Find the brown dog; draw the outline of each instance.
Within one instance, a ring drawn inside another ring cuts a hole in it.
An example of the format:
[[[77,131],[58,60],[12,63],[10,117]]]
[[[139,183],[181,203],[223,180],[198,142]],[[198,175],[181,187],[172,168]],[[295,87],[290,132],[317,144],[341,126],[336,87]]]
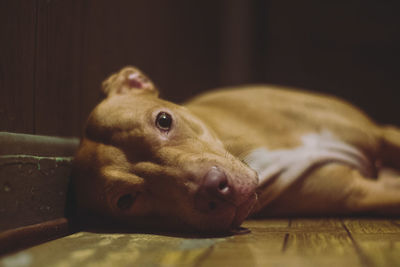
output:
[[[396,179],[397,173],[386,168],[400,169],[400,131],[392,127],[380,127],[375,124],[359,110],[344,102],[330,97],[263,86],[255,86],[216,91],[202,95],[181,106],[160,99],[153,83],[136,68],[126,67],[103,82],[103,90],[107,97],[91,113],[75,161],[75,173],[73,179],[79,213],[100,215],[137,226],[165,226],[177,230],[189,228],[204,231],[227,231],[237,228],[250,213],[263,216],[290,215],[343,215],[369,212],[376,214],[400,214],[400,179]]]

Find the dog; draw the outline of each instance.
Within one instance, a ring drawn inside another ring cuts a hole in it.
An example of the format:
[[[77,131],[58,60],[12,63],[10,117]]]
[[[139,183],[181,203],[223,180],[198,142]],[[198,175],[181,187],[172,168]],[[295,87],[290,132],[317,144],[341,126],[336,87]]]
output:
[[[154,83],[137,68],[128,66],[103,81],[102,89],[106,97],[90,114],[75,158],[72,183],[76,196],[76,203],[79,216],[92,215],[137,227],[161,227],[181,231],[185,229],[203,232],[234,232],[248,216],[322,216],[363,214],[400,215],[400,130],[393,126],[378,126],[361,111],[349,104],[333,97],[274,86],[248,86],[212,91],[194,98],[182,106],[160,99]]]

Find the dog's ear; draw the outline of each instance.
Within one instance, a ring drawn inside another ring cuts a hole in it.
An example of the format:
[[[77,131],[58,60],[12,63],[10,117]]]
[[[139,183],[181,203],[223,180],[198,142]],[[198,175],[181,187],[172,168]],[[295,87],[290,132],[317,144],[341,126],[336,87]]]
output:
[[[113,74],[102,83],[102,90],[105,95],[108,96],[119,94],[126,94],[132,92],[152,92],[158,95],[158,92],[152,81],[142,72],[138,69],[131,66],[129,66],[122,69],[117,73]]]

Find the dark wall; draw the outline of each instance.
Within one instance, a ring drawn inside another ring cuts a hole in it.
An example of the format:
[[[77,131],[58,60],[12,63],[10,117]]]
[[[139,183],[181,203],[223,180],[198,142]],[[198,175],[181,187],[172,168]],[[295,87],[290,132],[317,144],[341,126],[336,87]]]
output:
[[[136,65],[149,75],[160,88],[164,97],[174,101],[181,101],[201,91],[219,86],[247,83],[279,83],[339,95],[362,107],[377,121],[400,125],[400,118],[397,106],[400,84],[399,74],[400,22],[397,1],[302,1],[287,0],[253,1],[229,0],[210,1],[114,0],[0,0],[0,31],[2,38],[0,45],[0,130],[27,133],[69,136],[78,136],[90,111],[98,101],[100,83],[109,74],[128,64]]]
[[[266,64],[265,77],[267,81],[304,87],[309,89],[327,92],[343,97],[367,111],[373,118],[382,123],[392,123],[400,125],[400,110],[398,106],[400,98],[400,2],[396,1],[377,1],[373,0],[359,1],[303,1],[277,0],[270,2],[267,15],[268,25],[266,33],[268,39],[265,60]]]

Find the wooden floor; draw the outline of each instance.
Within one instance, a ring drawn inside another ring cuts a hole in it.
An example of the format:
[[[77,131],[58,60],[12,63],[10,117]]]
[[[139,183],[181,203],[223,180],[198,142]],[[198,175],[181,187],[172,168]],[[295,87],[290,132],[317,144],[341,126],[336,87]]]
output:
[[[350,218],[352,219],[282,219],[250,220],[243,225],[252,231],[248,234],[214,238],[186,238],[146,234],[113,234],[81,232],[28,249],[21,252],[3,257],[0,261],[0,266],[58,266],[62,267],[75,266],[246,266],[333,266],[338,267],[353,266],[400,266],[400,220]]]

